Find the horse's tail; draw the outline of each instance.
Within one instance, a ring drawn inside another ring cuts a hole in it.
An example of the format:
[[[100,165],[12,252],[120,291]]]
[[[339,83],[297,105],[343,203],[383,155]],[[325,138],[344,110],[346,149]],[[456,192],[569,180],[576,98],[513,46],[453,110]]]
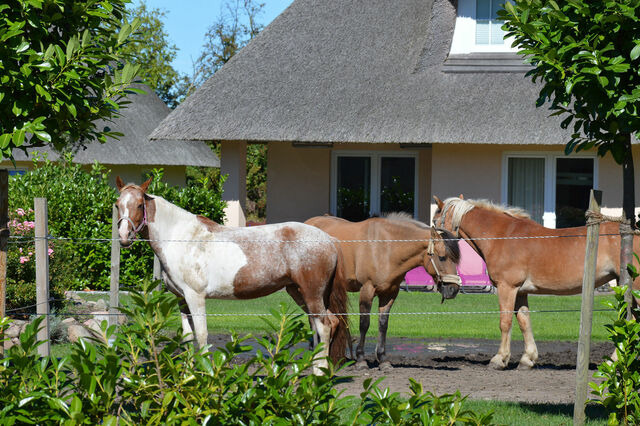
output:
[[[337,262],[329,297],[329,309],[335,316],[338,322],[334,332],[331,337],[329,348],[329,356],[335,364],[342,362],[346,357],[346,350],[351,343],[351,338],[347,313],[349,305],[346,287],[347,283],[346,275],[344,271],[344,262],[340,245],[338,242],[334,241],[334,245],[337,250]]]

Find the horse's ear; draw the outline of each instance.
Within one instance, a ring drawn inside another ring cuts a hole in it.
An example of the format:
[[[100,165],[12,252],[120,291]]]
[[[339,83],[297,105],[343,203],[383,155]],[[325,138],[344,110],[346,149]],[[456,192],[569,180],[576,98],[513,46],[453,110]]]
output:
[[[463,194],[460,194],[459,197],[460,199],[464,200],[464,198]]]
[[[117,176],[116,179],[116,186],[119,192],[121,192],[122,188],[125,186],[124,183],[120,177],[121,176]]]
[[[149,186],[152,181],[152,177],[149,178],[149,179],[140,185],[140,186],[142,190],[145,194]]]
[[[435,194],[433,197],[439,209],[442,209],[444,204]]]

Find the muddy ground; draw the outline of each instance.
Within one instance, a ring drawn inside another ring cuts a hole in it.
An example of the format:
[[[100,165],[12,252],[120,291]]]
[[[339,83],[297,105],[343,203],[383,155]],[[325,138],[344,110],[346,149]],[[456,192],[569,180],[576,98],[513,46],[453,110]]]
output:
[[[359,369],[354,366],[346,367],[341,374],[354,377],[338,385],[349,395],[358,395],[362,390],[362,383],[367,378],[385,377],[382,386],[387,387],[392,391],[405,393],[409,391],[409,377],[422,383],[425,391],[431,391],[438,395],[458,391],[472,399],[481,399],[536,403],[573,404],[575,398],[577,343],[564,341],[537,342],[539,357],[537,366],[529,371],[516,369],[523,350],[523,341],[512,341],[512,355],[508,370],[497,371],[489,368],[489,362],[498,349],[499,341],[476,339],[441,339],[437,340],[401,338],[388,338],[387,347],[388,358],[393,368],[380,369],[373,355],[375,341],[367,349],[368,369]],[[613,352],[613,345],[609,342],[591,343],[589,380],[599,363]],[[229,340],[227,336],[210,336],[210,343],[217,345]]]

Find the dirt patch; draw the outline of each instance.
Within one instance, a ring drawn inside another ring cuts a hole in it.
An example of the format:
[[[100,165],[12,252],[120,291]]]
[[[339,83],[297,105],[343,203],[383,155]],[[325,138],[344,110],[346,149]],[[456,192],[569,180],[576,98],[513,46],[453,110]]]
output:
[[[385,377],[381,387],[388,387],[393,392],[409,393],[409,377],[421,383],[425,390],[437,394],[452,393],[458,390],[471,399],[480,399],[537,403],[572,404],[575,398],[575,373],[577,354],[577,342],[559,341],[537,342],[539,357],[536,367],[530,370],[518,370],[517,365],[523,350],[523,341],[512,341],[512,357],[507,369],[500,371],[489,368],[489,362],[498,350],[499,341],[476,339],[429,339],[387,338],[388,359],[393,368],[381,369],[375,360],[373,343],[366,348],[369,369],[358,369],[354,366],[346,367],[340,375],[353,377],[345,380],[338,386],[348,395],[360,395],[364,379]],[[589,380],[599,363],[613,352],[613,345],[609,342],[591,343]],[[210,335],[209,342],[215,346],[221,346],[229,340],[228,336]]]
[[[523,352],[523,341],[513,342],[511,360],[506,370],[498,371],[489,367],[489,362],[498,350],[499,342],[486,340],[472,339],[430,340],[420,339],[391,338],[387,344],[388,359],[394,367],[380,370],[372,355],[367,359],[370,369],[360,370],[353,366],[344,369],[344,375],[353,376],[352,380],[339,385],[348,395],[358,395],[362,390],[362,382],[369,377],[385,377],[382,385],[395,392],[409,392],[409,377],[423,384],[424,389],[438,394],[451,393],[457,390],[473,399],[483,399],[538,403],[573,403],[575,398],[577,342],[558,341],[537,343],[539,358],[537,366],[530,370],[517,370],[518,361]],[[607,342],[591,344],[590,365],[590,378],[603,358],[613,353],[613,345]]]

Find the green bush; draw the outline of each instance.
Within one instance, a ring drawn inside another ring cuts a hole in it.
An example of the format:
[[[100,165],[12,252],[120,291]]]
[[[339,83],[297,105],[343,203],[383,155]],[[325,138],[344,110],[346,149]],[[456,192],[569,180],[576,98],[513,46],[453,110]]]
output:
[[[492,414],[478,415],[463,408],[464,400],[459,394],[439,397],[423,393],[419,385],[412,383],[413,395],[406,401],[368,381],[360,397],[343,397],[334,387],[338,380],[331,365],[323,377],[309,374],[320,348],[310,351],[299,347],[311,335],[300,315],[293,317],[284,306],[272,312],[271,325],[273,332],[256,340],[257,352],[250,356],[248,341],[235,335],[224,347],[208,354],[207,349],[195,350],[192,344],[183,340],[175,296],[165,292],[149,292],[154,283],[149,281],[143,287],[144,292],[132,292],[130,305],[122,309],[130,321],[118,331],[102,322],[102,338],[93,342],[82,339],[72,347],[72,353],[60,359],[37,357],[35,336],[39,320],[30,325],[20,338],[20,344],[9,349],[0,361],[0,424],[190,424],[245,424],[249,425],[280,424],[490,424]],[[5,328],[9,321],[0,319],[0,328]]]
[[[109,171],[97,163],[88,172],[77,164],[72,164],[72,156],[66,156],[61,162],[41,161],[34,160],[33,169],[22,175],[11,176],[9,183],[9,199],[10,211],[17,212],[19,208],[28,213],[28,219],[33,220],[33,197],[47,197],[49,234],[57,238],[48,242],[53,251],[50,261],[52,287],[71,289],[107,289],[109,284],[110,264],[112,207],[118,195],[116,189],[108,184]],[[162,169],[157,169],[153,171],[154,183],[150,192],[160,196],[196,214],[201,214],[217,221],[222,220],[224,203],[221,199],[221,181],[214,188],[206,182],[200,182],[196,185],[184,188],[172,187],[162,181]],[[151,250],[146,243],[137,243],[131,249],[121,252],[121,286],[136,286],[142,278],[151,278],[153,259]],[[26,244],[27,240],[18,240],[14,238],[10,247],[8,276],[9,284],[18,282],[33,283],[32,263],[26,262],[20,263],[19,244]]]
[[[602,384],[590,383],[593,394],[600,398],[596,401],[605,407],[609,414],[609,424],[616,424],[635,425],[640,424],[640,324],[635,319],[627,320],[627,303],[624,298],[627,287],[614,287],[615,295],[615,303],[607,300],[602,303],[618,312],[617,319],[611,324],[605,325],[610,335],[610,340],[614,343],[617,360],[612,360],[609,356],[603,363],[599,365],[594,377],[603,379]],[[640,299],[640,291],[632,292],[636,298]],[[634,279],[638,275],[633,267],[631,273]]]

